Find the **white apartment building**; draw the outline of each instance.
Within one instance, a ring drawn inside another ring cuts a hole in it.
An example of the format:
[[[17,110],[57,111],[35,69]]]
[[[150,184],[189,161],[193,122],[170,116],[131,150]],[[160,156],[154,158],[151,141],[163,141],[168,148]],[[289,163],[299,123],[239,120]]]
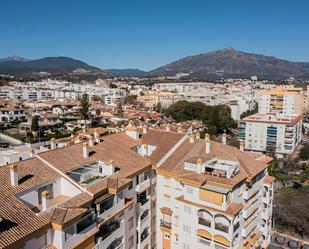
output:
[[[248,150],[265,152],[281,158],[292,153],[301,141],[302,139],[302,115],[304,104],[303,88],[296,88],[293,86],[278,86],[270,90],[263,91],[259,97],[259,103],[258,114],[242,119],[239,124],[239,139],[244,142],[244,148]]]
[[[0,122],[5,123],[9,123],[14,121],[18,121],[26,119],[26,113],[24,109],[19,107],[11,106],[7,107],[4,107],[0,108]]]
[[[269,91],[263,91],[259,98],[259,113],[261,114],[278,113],[286,115],[291,115],[295,114],[300,115],[303,113],[304,103],[304,94],[302,88],[296,88],[293,86],[279,86]]]
[[[247,150],[265,152],[278,157],[283,157],[292,153],[295,149],[302,139],[302,116],[300,115],[267,114],[256,114],[245,118],[240,121],[239,126],[239,139],[244,142],[244,148]]]
[[[267,175],[267,157],[241,151],[228,145],[210,141],[207,135],[205,140],[179,132],[173,132],[157,129],[137,128],[130,124],[125,131],[100,138],[97,131],[86,140],[58,149],[55,139],[51,141],[51,149],[37,154],[31,158],[17,163],[0,167],[0,181],[3,185],[0,189],[0,248],[35,248],[132,249],[211,248],[266,248],[270,239],[272,208],[273,178]]]

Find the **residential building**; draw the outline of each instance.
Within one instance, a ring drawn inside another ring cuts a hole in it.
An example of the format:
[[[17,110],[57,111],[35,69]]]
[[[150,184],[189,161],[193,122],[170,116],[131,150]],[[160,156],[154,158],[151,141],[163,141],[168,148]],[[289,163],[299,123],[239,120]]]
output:
[[[4,107],[0,108],[0,122],[5,123],[10,123],[14,121],[21,121],[26,119],[26,113],[24,109],[20,107],[16,106],[7,106],[9,107]]]
[[[208,136],[200,140],[198,132],[196,136],[184,134],[181,130],[177,132],[146,127],[136,128],[131,121],[125,131],[106,136],[100,137],[97,130],[87,135],[87,139],[60,148],[55,140],[51,141],[50,149],[34,155],[29,159],[0,167],[0,248],[94,248],[98,249],[125,248],[149,249],[192,248],[245,248],[266,247],[270,240],[273,190],[273,178],[267,175],[267,164],[271,159],[259,153],[244,152],[225,144],[210,141]]]
[[[140,140],[132,137],[137,131],[132,127],[127,134],[123,132],[108,136],[102,139],[96,135],[87,141],[56,149],[55,145],[48,151],[40,153],[29,159],[12,164],[0,167],[0,248],[59,248],[151,248],[151,229],[153,204],[152,197],[155,193],[152,179],[154,175],[151,162],[146,158],[137,154],[131,148],[140,145]]]
[[[240,140],[244,142],[244,149],[248,150],[264,152],[274,155],[281,158],[292,153],[302,140],[302,115],[294,115],[272,114],[256,114],[245,118],[240,121],[239,126],[239,131],[238,135]]]
[[[296,88],[293,86],[288,85],[286,86],[278,86],[271,90],[262,92],[259,99],[259,113],[262,114],[277,113],[287,115],[291,115],[295,114],[300,115],[303,113],[304,103],[304,94],[302,88]]]
[[[273,178],[267,175],[267,164],[270,159],[260,154],[255,154],[241,151],[234,147],[210,141],[208,137],[204,140],[197,137],[180,134],[157,131],[153,134],[149,131],[142,140],[149,136],[148,140],[157,147],[167,151],[158,157],[159,152],[154,151],[155,156],[151,155],[152,160],[156,161],[157,183],[157,215],[156,223],[157,249],[184,248],[188,249],[217,248],[266,248],[270,242],[272,220]]]

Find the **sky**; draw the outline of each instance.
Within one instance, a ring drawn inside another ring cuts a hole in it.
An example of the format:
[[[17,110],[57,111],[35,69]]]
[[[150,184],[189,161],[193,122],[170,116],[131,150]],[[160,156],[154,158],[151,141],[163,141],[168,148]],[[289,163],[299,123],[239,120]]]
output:
[[[309,61],[309,0],[152,0],[8,0],[0,0],[0,58],[15,55],[33,59],[51,56],[66,56],[82,60],[89,64],[103,68],[138,68],[144,70],[150,70],[186,56],[204,53],[229,47],[248,52],[270,55],[294,61]]]

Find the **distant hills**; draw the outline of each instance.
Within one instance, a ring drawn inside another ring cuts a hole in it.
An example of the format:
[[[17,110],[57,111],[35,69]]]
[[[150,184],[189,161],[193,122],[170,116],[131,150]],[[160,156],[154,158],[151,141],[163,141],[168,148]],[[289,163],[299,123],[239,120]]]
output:
[[[4,58],[0,58],[0,64],[1,62],[10,61],[28,61],[30,60],[17,56],[11,56]]]
[[[112,75],[122,77],[143,77],[149,74],[149,72],[140,70],[138,69],[106,69],[106,71],[110,72]]]
[[[16,56],[0,59],[0,74],[7,74],[22,77],[31,77],[62,76],[69,79],[74,78],[81,78],[85,80],[89,79],[102,78],[111,76],[132,77],[174,76],[178,74],[188,78],[204,78],[208,79],[219,78],[247,78],[254,75],[261,79],[280,80],[292,77],[299,79],[309,79],[309,62],[293,62],[277,58],[276,57],[250,53],[239,51],[232,48],[227,48],[220,50],[186,57],[163,66],[148,72],[137,69],[111,69],[103,70],[97,67],[91,66],[84,62],[67,57],[50,57],[34,60],[29,60]]]
[[[246,78],[255,75],[260,78],[277,80],[282,79],[286,79],[292,76],[296,78],[309,79],[309,62],[292,62],[285,60],[279,59],[275,57],[238,51],[232,48],[227,48],[222,50],[212,52],[193,56],[189,56],[153,70],[149,72],[150,75],[155,76],[172,76],[178,73],[188,74],[188,77],[193,78],[224,77],[239,78],[237,77]]]
[[[72,75],[95,75],[106,76],[110,74],[106,72],[99,68],[89,65],[85,62],[67,57],[47,57],[40,59],[33,60],[29,60],[19,57],[7,57],[9,58],[0,59],[0,74],[6,74],[23,77],[38,76],[58,76],[71,74]]]

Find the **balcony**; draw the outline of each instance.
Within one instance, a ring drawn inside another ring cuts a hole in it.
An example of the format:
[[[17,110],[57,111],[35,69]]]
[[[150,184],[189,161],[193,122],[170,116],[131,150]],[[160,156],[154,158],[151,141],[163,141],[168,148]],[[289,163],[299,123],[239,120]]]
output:
[[[73,245],[77,243],[84,238],[94,231],[96,229],[97,225],[95,221],[95,215],[92,213],[90,213],[82,218],[81,220],[77,222],[75,229],[75,234],[69,239],[65,242],[65,247],[68,248]]]
[[[252,218],[250,218],[246,221],[242,230],[242,236],[245,237],[246,237],[257,227],[259,219],[257,218],[258,214],[254,214]]]
[[[105,219],[112,214],[123,207],[124,207],[125,203],[125,200],[123,199],[116,204],[111,205],[113,206],[107,205],[105,205],[101,206],[100,211],[101,212],[103,212],[98,215],[98,220],[99,222]]]
[[[172,223],[170,222],[161,220],[160,222],[160,226],[168,229],[171,229],[172,225]]]
[[[219,231],[221,231],[227,233],[229,232],[229,227],[223,224],[219,223],[215,223],[215,229]]]
[[[254,213],[259,207],[261,203],[260,202],[257,198],[253,203],[247,206],[243,211],[243,217],[246,218],[250,217],[250,215]]]
[[[209,227],[211,227],[211,221],[205,219],[201,217],[199,217],[198,220],[198,224]]]
[[[113,220],[105,224],[100,227],[100,230],[96,237],[97,242],[98,240],[99,248],[102,249],[118,249],[123,248],[123,236],[125,228],[124,221],[121,221],[114,219]]]
[[[149,178],[147,179],[136,186],[135,190],[137,193],[141,193],[148,189],[150,186],[150,180]]]

